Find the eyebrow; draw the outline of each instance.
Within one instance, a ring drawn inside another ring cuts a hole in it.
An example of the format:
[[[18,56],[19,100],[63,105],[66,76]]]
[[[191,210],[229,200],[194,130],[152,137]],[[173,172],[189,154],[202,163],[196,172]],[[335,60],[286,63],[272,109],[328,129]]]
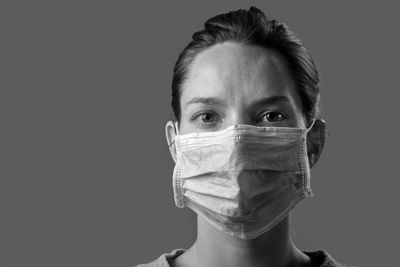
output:
[[[272,96],[259,99],[255,101],[252,105],[259,106],[267,106],[275,104],[279,102],[282,102],[291,103],[291,101],[289,97],[281,95],[274,95],[276,96]],[[191,104],[198,104],[215,105],[219,105],[226,106],[226,103],[221,99],[217,97],[196,97],[194,98],[193,98],[185,104],[185,108],[186,107]]]
[[[217,97],[197,97],[193,98],[185,104],[185,108],[186,107],[191,104],[198,104],[215,105],[220,105],[224,106],[226,105],[224,102],[224,101]]]
[[[291,103],[292,102],[290,98],[286,96],[280,95],[276,95],[274,96],[273,96],[262,98],[254,102],[252,105],[259,106],[267,106],[275,104],[281,102],[287,103]]]

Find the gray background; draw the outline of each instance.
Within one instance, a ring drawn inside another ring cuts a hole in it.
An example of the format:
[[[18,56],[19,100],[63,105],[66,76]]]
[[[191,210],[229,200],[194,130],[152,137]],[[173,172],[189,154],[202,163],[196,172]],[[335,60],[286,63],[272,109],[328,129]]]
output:
[[[205,20],[217,14],[256,5],[271,17],[288,23],[307,45],[321,71],[323,116],[328,123],[330,132],[322,158],[312,171],[312,186],[315,197],[304,201],[293,211],[293,234],[296,244],[303,250],[325,249],[340,261],[360,266],[398,266],[399,212],[399,92],[400,62],[399,5],[392,1],[316,1],[58,1],[2,2],[0,8],[1,45],[0,70],[0,263],[1,267],[28,266],[129,266],[150,261],[175,248],[188,248],[195,239],[195,215],[189,209],[179,209],[174,206],[171,180],[173,165],[164,137],[164,124],[171,118],[170,103],[170,86],[173,66],[178,54],[189,41],[192,33],[200,29]]]

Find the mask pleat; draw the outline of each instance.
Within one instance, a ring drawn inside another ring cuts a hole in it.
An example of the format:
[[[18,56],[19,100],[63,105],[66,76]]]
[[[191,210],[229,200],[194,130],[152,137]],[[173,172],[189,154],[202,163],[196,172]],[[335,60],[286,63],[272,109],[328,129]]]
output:
[[[218,229],[234,236],[242,238],[253,238],[269,230],[288,214],[291,209],[303,198],[312,195],[309,187],[310,181],[310,174],[306,149],[306,129],[282,127],[259,127],[248,125],[233,125],[221,131],[180,135],[175,138],[177,161],[174,171],[174,183],[175,201],[179,207],[188,206]]]

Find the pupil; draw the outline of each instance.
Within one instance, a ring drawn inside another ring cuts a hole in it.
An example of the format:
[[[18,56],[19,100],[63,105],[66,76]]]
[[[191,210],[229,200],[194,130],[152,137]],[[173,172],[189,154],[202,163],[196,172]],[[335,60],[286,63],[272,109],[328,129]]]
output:
[[[275,121],[279,118],[279,114],[274,112],[269,114],[268,114],[270,118],[270,120]]]

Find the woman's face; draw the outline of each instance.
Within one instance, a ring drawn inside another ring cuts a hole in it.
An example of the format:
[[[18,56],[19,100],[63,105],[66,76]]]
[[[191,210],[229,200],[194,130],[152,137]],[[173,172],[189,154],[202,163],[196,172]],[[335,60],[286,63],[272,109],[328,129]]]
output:
[[[302,104],[293,79],[285,60],[277,51],[256,46],[231,42],[224,43],[215,45],[203,51],[196,56],[189,69],[187,78],[183,84],[180,102],[181,108],[181,118],[179,126],[180,134],[221,130],[233,124],[248,124],[258,126],[293,127],[305,128],[305,120],[302,111]]]

